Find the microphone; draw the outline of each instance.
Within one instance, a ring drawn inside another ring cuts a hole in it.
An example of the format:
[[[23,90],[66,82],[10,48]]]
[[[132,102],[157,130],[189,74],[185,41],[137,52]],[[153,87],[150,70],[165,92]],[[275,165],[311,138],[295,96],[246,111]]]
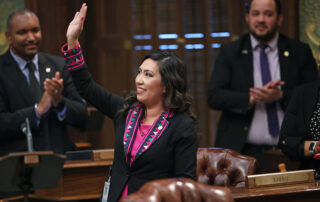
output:
[[[23,123],[21,125],[21,130],[26,136],[27,134],[27,130],[26,125],[27,124]]]
[[[28,152],[32,152],[34,151],[33,146],[33,142],[32,135],[31,131],[28,117],[26,117],[26,122],[21,124],[21,129],[24,134],[25,134],[27,142],[28,150]]]

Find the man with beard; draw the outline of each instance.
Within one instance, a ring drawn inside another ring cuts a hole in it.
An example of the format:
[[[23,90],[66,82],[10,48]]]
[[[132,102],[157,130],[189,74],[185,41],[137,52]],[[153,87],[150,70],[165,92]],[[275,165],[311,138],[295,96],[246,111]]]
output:
[[[250,33],[233,42],[221,46],[220,54],[216,61],[208,88],[208,101],[209,107],[213,109],[223,110],[219,121],[215,146],[220,147],[233,149],[243,154],[255,157],[258,161],[262,172],[267,168],[268,164],[267,158],[264,152],[271,149],[276,149],[279,137],[279,129],[287,106],[294,88],[304,83],[317,79],[318,75],[317,67],[309,46],[300,42],[294,41],[279,33],[278,31],[283,19],[281,8],[280,0],[253,0],[248,3],[248,9],[245,18],[249,28]]]
[[[21,129],[22,123],[23,125],[28,117],[33,137],[33,142],[34,150],[39,151],[51,150],[57,153],[63,153],[67,151],[75,149],[75,145],[70,139],[67,133],[66,126],[68,124],[79,127],[84,124],[87,118],[87,112],[86,105],[80,97],[73,84],[71,77],[68,72],[64,70],[65,63],[63,58],[39,52],[38,52],[42,37],[38,17],[31,11],[24,9],[13,12],[8,18],[6,35],[10,48],[4,55],[0,56],[0,156],[13,152],[18,152],[27,151],[27,145],[25,136]],[[44,83],[48,84],[46,89],[44,89]]]

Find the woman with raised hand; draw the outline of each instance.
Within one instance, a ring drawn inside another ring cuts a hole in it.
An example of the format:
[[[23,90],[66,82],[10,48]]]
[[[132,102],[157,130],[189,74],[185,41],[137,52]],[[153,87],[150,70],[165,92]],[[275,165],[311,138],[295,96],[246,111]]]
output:
[[[111,175],[111,182],[107,201],[117,201],[129,194],[135,192],[145,183],[156,179],[181,177],[195,179],[196,171],[196,156],[198,144],[196,130],[196,120],[190,109],[191,105],[191,99],[187,93],[186,67],[180,59],[172,53],[158,50],[145,56],[138,70],[135,82],[136,86],[136,91],[125,99],[109,92],[94,82],[86,67],[78,39],[82,31],[87,9],[87,4],[83,4],[80,11],[76,13],[67,30],[67,44],[62,49],[65,59],[72,74],[73,81],[82,97],[114,121],[115,134],[114,159]]]

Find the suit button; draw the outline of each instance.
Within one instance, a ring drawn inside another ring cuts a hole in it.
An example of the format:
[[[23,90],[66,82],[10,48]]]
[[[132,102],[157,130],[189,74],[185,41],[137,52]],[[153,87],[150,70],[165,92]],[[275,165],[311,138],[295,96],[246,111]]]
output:
[[[284,145],[286,143],[283,139],[282,144]]]
[[[248,131],[249,127],[247,126],[245,126],[244,129],[246,131]]]

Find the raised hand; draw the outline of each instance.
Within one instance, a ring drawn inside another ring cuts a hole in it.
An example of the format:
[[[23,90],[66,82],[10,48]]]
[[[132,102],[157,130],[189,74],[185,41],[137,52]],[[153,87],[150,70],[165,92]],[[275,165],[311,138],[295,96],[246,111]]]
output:
[[[82,32],[85,19],[86,18],[87,6],[84,2],[81,7],[80,11],[76,12],[76,13],[73,19],[70,23],[68,27],[66,35],[68,44],[68,49],[70,49],[74,47],[78,44],[78,40],[80,35]]]

